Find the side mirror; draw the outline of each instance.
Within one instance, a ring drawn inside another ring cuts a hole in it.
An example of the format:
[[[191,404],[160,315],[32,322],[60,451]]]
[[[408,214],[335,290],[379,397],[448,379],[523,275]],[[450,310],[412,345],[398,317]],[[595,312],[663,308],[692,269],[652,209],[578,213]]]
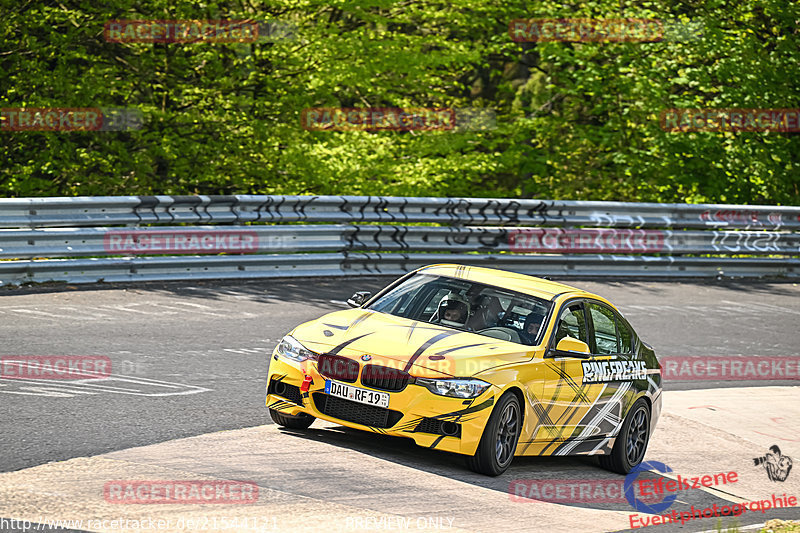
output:
[[[354,308],[361,307],[365,302],[369,300],[372,295],[371,292],[365,291],[359,291],[354,294],[347,300],[347,304]]]
[[[559,341],[555,349],[550,350],[549,355],[553,356],[568,357],[575,357],[585,359],[590,358],[590,348],[586,343],[577,339],[570,337],[565,337]]]

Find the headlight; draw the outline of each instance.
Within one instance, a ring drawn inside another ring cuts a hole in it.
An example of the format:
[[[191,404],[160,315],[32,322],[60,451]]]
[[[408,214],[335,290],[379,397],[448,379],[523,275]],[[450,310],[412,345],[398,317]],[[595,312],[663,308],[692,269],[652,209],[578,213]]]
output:
[[[425,387],[435,394],[444,396],[460,398],[474,398],[479,396],[491,385],[479,379],[429,379],[417,378],[416,383]]]
[[[285,357],[294,361],[301,362],[310,359],[315,359],[317,354],[307,349],[298,341],[288,334],[279,342],[277,349],[277,354]]]

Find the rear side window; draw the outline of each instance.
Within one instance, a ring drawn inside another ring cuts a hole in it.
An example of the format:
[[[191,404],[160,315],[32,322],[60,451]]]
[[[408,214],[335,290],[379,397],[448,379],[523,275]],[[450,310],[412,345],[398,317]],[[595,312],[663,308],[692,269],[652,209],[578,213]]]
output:
[[[597,354],[606,355],[619,353],[616,323],[615,315],[611,310],[604,306],[597,304],[589,303],[588,307],[594,329],[595,345]]]
[[[618,316],[616,316],[616,321],[618,326],[620,339],[620,353],[629,354],[633,352],[632,339],[632,335],[631,330],[627,324]]]

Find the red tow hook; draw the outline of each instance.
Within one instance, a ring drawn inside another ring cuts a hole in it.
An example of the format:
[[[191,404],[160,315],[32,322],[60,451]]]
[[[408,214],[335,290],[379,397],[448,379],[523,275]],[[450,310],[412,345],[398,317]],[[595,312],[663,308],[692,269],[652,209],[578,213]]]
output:
[[[303,392],[308,392],[310,386],[313,382],[313,378],[309,375],[305,375],[302,383],[299,389]]]

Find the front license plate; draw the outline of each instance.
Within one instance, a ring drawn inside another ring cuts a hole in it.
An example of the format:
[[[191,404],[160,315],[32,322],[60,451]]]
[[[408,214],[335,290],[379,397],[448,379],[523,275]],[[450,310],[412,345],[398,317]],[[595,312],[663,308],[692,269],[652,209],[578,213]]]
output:
[[[325,393],[334,396],[365,404],[386,408],[389,406],[389,394],[360,388],[329,380],[325,381]]]

